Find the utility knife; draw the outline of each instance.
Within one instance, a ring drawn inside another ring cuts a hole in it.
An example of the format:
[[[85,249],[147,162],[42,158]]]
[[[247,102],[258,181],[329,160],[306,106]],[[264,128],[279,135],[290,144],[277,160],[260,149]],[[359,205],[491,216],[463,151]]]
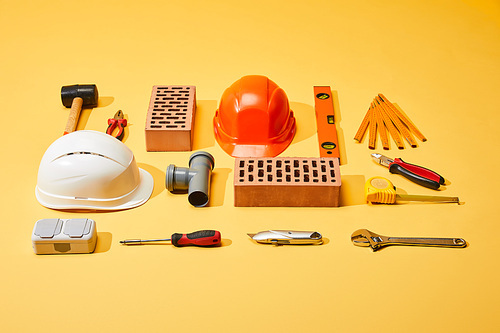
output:
[[[248,234],[248,236],[254,240],[259,243],[268,244],[283,245],[306,244],[323,244],[322,236],[319,232],[303,231],[279,230],[269,230],[267,231],[262,231],[255,234]]]

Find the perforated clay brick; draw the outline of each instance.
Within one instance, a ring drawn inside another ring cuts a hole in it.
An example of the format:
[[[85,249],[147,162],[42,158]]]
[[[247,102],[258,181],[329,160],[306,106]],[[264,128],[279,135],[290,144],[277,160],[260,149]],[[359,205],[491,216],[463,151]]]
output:
[[[235,207],[338,207],[341,182],[339,163],[338,158],[276,158],[239,158],[235,159],[234,179]]]
[[[147,151],[188,151],[192,150],[194,122],[196,103],[196,90],[195,86],[166,86],[158,85],[153,87],[152,93],[148,110],[145,130],[146,134],[146,147]]]

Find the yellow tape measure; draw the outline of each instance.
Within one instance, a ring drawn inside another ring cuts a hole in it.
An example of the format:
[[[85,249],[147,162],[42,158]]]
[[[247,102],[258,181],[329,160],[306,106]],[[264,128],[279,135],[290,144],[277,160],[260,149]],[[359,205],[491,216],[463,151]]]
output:
[[[433,196],[411,195],[396,194],[396,189],[392,183],[388,179],[381,177],[371,177],[365,184],[365,197],[367,202],[372,203],[392,204],[398,201],[419,201],[428,202],[451,203],[460,203],[459,198],[457,197]]]

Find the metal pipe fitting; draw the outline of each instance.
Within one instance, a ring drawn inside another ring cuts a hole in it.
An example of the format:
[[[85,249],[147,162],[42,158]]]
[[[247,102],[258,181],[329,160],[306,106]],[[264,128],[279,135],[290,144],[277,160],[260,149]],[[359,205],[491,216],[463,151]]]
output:
[[[209,202],[210,180],[215,161],[212,155],[203,151],[192,153],[189,162],[189,168],[177,167],[172,164],[167,167],[166,174],[166,188],[171,192],[184,192],[187,190],[188,196],[188,200],[194,207],[203,207]]]

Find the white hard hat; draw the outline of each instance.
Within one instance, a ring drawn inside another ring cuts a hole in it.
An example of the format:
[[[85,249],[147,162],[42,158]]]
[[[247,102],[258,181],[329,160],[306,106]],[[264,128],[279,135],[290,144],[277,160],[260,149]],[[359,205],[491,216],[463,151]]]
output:
[[[114,210],[126,209],[136,207],[146,202],[152,194],[154,184],[153,177],[145,170],[138,168],[132,151],[123,143],[110,135],[95,131],[84,130],[70,133],[57,139],[46,151],[39,166],[37,184],[35,193],[38,201],[44,206],[55,209],[81,209]]]

